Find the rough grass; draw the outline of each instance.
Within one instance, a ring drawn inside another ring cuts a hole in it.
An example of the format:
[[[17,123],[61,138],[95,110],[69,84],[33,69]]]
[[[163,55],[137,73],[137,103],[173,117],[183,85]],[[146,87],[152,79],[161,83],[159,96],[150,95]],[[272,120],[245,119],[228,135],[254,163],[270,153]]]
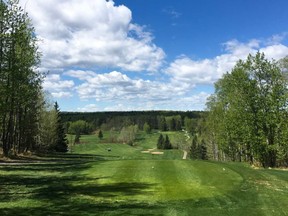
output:
[[[64,155],[48,155],[35,163],[19,165],[0,165],[0,215],[98,215],[188,215],[288,215],[287,205],[288,201],[288,172],[279,170],[253,169],[244,164],[234,163],[222,163],[199,161],[181,160],[177,151],[165,151],[163,155],[156,155],[142,154],[141,150],[152,147],[152,141],[145,143],[143,139],[148,139],[150,135],[144,135],[135,147],[121,144],[97,143],[93,137],[87,137],[86,143],[75,146],[72,153]],[[107,147],[112,148],[111,152],[107,151]]]

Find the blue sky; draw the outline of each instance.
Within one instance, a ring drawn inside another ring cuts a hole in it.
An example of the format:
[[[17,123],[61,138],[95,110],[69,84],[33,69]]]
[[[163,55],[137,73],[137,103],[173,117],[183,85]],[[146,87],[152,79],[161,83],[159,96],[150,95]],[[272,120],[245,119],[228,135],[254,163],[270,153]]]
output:
[[[31,0],[20,0],[20,4],[25,8],[31,18],[39,40],[39,49],[42,54],[42,62],[39,69],[44,72],[49,71],[43,86],[59,104],[62,111],[109,111],[144,110],[204,110],[207,97],[214,92],[213,83],[225,73],[233,68],[237,60],[246,58],[249,53],[264,52],[267,58],[278,60],[288,55],[288,15],[287,10],[288,4],[287,0],[197,0],[116,0],[112,1],[100,0],[49,0],[45,1]]]

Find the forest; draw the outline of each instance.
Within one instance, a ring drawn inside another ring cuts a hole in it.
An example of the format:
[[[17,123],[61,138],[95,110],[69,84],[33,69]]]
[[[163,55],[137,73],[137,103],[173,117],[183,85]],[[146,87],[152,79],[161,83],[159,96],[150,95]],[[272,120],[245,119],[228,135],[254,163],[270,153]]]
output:
[[[17,1],[7,1],[9,2],[0,1],[0,36],[0,111],[0,144],[3,156],[8,157],[29,152],[50,151],[58,151],[67,152],[67,146],[63,126],[60,119],[60,112],[58,104],[49,102],[45,92],[43,91],[42,84],[45,74],[37,70],[40,63],[40,53],[37,46],[37,38],[33,27],[27,13],[24,13],[23,9],[17,4]]]

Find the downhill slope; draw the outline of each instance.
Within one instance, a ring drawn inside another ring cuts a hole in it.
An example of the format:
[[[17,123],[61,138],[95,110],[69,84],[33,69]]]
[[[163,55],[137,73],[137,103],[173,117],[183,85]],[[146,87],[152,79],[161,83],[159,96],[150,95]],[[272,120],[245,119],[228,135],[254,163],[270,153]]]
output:
[[[179,150],[168,150],[162,155],[142,154],[141,150],[153,147],[154,141],[150,143],[142,141],[135,147],[122,144],[113,144],[95,143],[91,141],[74,147],[72,153],[61,155],[49,155],[41,159],[37,159],[37,163],[17,165],[0,165],[0,215],[70,215],[162,215],[177,215],[181,216],[200,215],[288,215],[288,172],[279,170],[252,169],[249,165],[235,163],[225,163],[201,161],[182,160],[183,152]],[[154,135],[154,140],[158,137]]]

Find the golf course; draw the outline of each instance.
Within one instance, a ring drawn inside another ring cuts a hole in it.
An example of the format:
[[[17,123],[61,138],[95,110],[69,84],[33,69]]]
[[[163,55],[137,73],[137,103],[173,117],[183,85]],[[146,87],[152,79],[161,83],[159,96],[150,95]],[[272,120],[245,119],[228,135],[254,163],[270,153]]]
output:
[[[0,166],[0,215],[116,215],[207,215],[288,215],[288,172],[284,170],[268,169],[255,169],[244,163],[226,163],[207,161],[183,160],[183,150],[162,150],[161,155],[155,147],[158,134],[145,136],[134,146],[123,144],[101,143],[95,135],[82,136],[83,143],[75,145],[70,149],[70,153],[50,155],[45,155],[28,159],[23,156],[22,160],[2,162]]]

